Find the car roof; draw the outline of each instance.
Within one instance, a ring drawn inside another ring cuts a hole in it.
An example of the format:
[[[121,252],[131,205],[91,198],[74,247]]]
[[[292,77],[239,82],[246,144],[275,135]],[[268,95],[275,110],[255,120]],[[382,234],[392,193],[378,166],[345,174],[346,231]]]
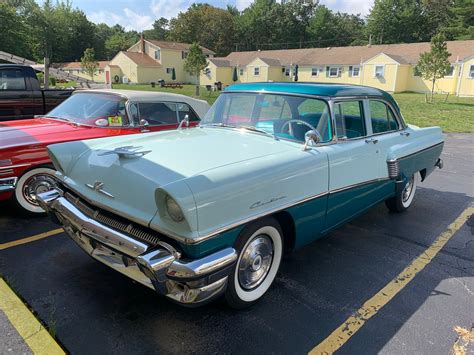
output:
[[[135,102],[143,102],[161,100],[165,101],[184,102],[206,102],[203,100],[195,99],[184,95],[172,93],[151,91],[129,90],[105,89],[81,89],[75,91],[75,94],[82,93],[101,93],[108,94],[119,95],[128,99]]]
[[[227,91],[267,91],[283,93],[309,95],[324,96],[330,97],[373,96],[383,98],[392,101],[392,97],[384,91],[376,88],[358,85],[340,84],[325,83],[303,82],[258,82],[254,83],[241,83],[231,85],[224,90]]]

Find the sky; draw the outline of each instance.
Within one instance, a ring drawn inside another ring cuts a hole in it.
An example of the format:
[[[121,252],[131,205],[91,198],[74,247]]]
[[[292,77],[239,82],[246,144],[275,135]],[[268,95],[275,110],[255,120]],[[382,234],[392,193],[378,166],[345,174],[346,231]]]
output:
[[[84,11],[90,21],[97,23],[105,23],[109,25],[119,24],[129,30],[135,30],[140,31],[151,28],[155,19],[162,17],[169,18],[174,17],[180,12],[184,12],[193,2],[205,2],[218,7],[226,7],[228,4],[236,6],[239,10],[245,9],[253,0],[204,0],[200,1],[186,0],[72,0],[72,5]],[[366,15],[369,11],[373,3],[373,0],[320,0],[320,3],[325,5],[332,10],[345,12],[349,13]],[[41,4],[43,0],[36,0]]]

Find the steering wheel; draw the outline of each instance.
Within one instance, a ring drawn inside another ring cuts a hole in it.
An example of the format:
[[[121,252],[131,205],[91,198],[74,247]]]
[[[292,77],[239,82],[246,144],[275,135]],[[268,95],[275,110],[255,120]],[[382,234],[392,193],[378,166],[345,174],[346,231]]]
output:
[[[299,119],[293,119],[286,121],[281,127],[281,132],[288,124],[289,128],[289,134],[293,136],[294,136],[293,134],[292,123],[301,123],[305,125],[311,129],[309,130],[312,130],[318,133],[319,135],[319,133],[316,128],[307,122]]]

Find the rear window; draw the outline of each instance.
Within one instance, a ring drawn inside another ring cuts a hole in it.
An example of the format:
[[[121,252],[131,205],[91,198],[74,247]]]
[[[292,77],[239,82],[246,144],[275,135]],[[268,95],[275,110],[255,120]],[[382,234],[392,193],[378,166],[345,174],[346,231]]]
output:
[[[21,70],[15,69],[0,69],[0,91],[17,90],[26,90],[26,86],[25,79]]]

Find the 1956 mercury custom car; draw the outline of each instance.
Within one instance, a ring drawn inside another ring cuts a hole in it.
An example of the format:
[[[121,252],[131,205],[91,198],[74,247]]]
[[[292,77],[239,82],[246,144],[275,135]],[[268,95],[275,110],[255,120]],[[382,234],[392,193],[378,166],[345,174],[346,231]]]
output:
[[[45,213],[36,200],[36,194],[52,189],[55,183],[53,166],[46,150],[46,145],[62,142],[112,136],[158,131],[176,128],[187,114],[191,125],[196,125],[209,109],[207,102],[190,98],[182,95],[164,93],[122,90],[82,90],[76,92],[67,100],[46,115],[34,119],[0,122],[0,201],[13,198],[19,207],[31,213]]]
[[[440,128],[420,128],[405,124],[397,104],[390,95],[377,89],[359,86],[298,83],[254,83],[233,85],[222,93],[199,127],[142,135],[108,138],[53,145],[48,148],[61,182],[57,189],[39,196],[40,203],[78,245],[97,260],[182,304],[201,304],[223,294],[230,305],[239,308],[251,305],[265,294],[274,280],[284,252],[308,244],[383,200],[391,211],[402,212],[412,205],[418,183],[426,178],[436,167],[443,167],[440,158],[444,140]]]

